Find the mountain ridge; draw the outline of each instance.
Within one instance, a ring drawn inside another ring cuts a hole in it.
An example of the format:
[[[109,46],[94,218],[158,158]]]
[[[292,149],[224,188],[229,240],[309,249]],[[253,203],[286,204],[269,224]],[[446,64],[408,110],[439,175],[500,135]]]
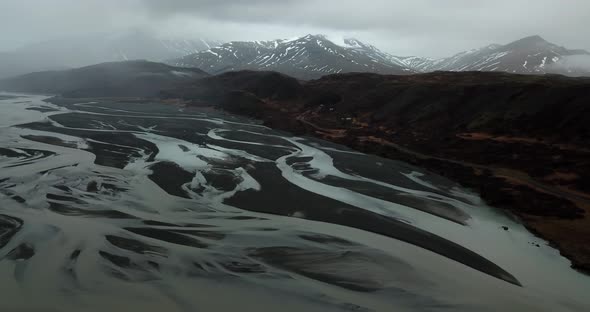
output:
[[[414,71],[392,56],[379,50],[375,47],[350,38],[344,40],[347,45],[338,45],[323,35],[315,35],[309,34],[302,37],[284,40],[282,39],[267,41],[237,42],[230,42],[217,47],[169,62],[169,64],[176,66],[200,68],[212,74],[217,74],[234,70],[255,70],[276,71],[302,79],[311,79],[318,78],[324,75],[346,72],[355,72],[368,71],[385,74],[394,74],[413,73]]]
[[[370,72],[382,74],[407,74],[440,71],[499,71],[523,74],[558,74],[574,76],[590,75],[590,52],[578,49],[572,50],[550,43],[538,35],[530,36],[505,44],[491,44],[483,47],[461,52],[450,57],[437,59],[414,56],[397,56],[380,50],[376,47],[353,38],[343,38],[339,43],[322,34],[316,35],[309,34],[305,36],[286,40],[282,39],[266,41],[236,41],[167,62],[173,66],[194,67],[200,68],[212,74],[218,74],[229,71],[246,70],[276,71],[302,79],[316,79],[329,74],[352,72]],[[570,57],[585,57],[589,58],[587,67],[581,60],[568,61]]]
[[[549,42],[537,35],[532,35],[503,45],[499,44],[492,44],[487,46],[458,53],[450,57],[424,62],[420,69],[422,72],[443,71],[497,71],[522,74],[559,74],[573,76],[590,76],[590,52],[579,49],[571,50]],[[570,56],[589,56],[589,65],[578,68],[564,68]]]

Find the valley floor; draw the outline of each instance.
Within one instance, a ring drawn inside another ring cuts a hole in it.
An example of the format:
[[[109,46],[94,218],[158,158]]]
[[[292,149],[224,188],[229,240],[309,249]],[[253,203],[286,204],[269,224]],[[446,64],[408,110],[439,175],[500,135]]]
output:
[[[257,115],[268,126],[305,135],[310,135],[345,145],[359,151],[410,163],[449,178],[477,192],[490,205],[505,209],[518,218],[530,230],[551,242],[566,257],[572,261],[572,267],[584,272],[590,272],[590,247],[587,242],[590,235],[590,194],[585,177],[581,175],[590,156],[590,150],[581,146],[552,144],[536,138],[495,136],[485,133],[459,133],[451,141],[419,135],[397,135],[395,129],[375,129],[365,124],[338,120],[329,114],[280,110],[269,104],[265,113]],[[567,166],[553,164],[558,161],[568,160]],[[553,171],[547,175],[547,170]]]
[[[590,278],[571,269],[567,260],[515,220],[484,204],[478,196],[445,178],[406,163],[353,151],[343,146],[311,137],[303,138],[265,127],[249,119],[206,109],[164,105],[140,99],[62,99],[47,103],[45,97],[21,95],[16,98],[0,101],[0,271],[0,311],[45,311],[48,307],[60,311],[323,311],[535,311],[587,311],[590,303],[585,291],[590,288]]]

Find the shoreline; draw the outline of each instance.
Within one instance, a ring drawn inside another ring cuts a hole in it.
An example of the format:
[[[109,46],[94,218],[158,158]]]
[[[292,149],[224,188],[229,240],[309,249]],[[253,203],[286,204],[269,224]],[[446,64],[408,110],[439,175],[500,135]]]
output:
[[[289,132],[295,135],[305,135],[344,145],[359,152],[405,162],[449,179],[479,195],[485,203],[495,208],[508,213],[518,219],[530,232],[546,241],[572,263],[571,268],[590,276],[590,249],[584,249],[583,237],[587,237],[590,232],[572,233],[564,229],[569,229],[570,223],[579,224],[577,228],[585,228],[585,224],[590,224],[587,216],[590,211],[590,196],[586,205],[535,187],[536,180],[530,177],[528,181],[510,180],[506,172],[527,176],[526,172],[499,168],[495,168],[505,176],[491,170],[487,170],[485,165],[468,163],[464,160],[438,157],[414,151],[409,148],[379,137],[375,132],[349,128],[335,129],[324,128],[307,120],[303,114],[275,110],[276,105],[267,105],[264,114],[250,115],[246,113],[220,107],[219,110],[257,119],[270,128]],[[516,193],[502,192],[506,189],[512,190]],[[552,190],[553,186],[543,185]],[[577,241],[571,243],[572,238]],[[565,194],[576,193],[573,191]]]
[[[213,107],[230,113],[260,120],[268,127],[327,140],[366,153],[407,162],[453,180],[477,193],[488,205],[510,212],[532,231],[553,244],[579,270],[590,272],[590,168],[590,151],[587,147],[590,139],[590,115],[587,107],[589,80],[552,76],[529,76],[475,72],[453,73],[443,72],[406,76],[392,76],[358,73],[326,76],[318,80],[302,81],[278,73],[243,71],[229,73],[197,80],[192,83],[161,91],[153,100],[172,105],[191,107]]]

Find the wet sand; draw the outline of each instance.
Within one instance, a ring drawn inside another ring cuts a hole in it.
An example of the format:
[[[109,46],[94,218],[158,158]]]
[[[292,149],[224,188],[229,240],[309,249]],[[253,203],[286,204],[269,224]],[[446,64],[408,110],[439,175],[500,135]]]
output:
[[[223,113],[138,102],[119,102],[107,99],[53,104],[43,102],[43,97],[33,96],[0,100],[0,112],[6,117],[0,119],[0,291],[8,298],[0,303],[2,310],[97,311],[122,308],[149,311],[241,310],[328,311],[494,311],[499,309],[525,311],[577,311],[590,307],[583,290],[590,287],[590,279],[569,268],[567,259],[510,218],[483,204],[481,200],[448,180],[403,163],[361,154],[335,144],[309,138],[299,138],[264,127],[250,120]]]

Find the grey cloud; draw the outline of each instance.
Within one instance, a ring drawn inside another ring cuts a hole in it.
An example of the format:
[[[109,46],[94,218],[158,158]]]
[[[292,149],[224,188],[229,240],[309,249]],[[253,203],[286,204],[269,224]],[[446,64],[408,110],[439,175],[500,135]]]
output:
[[[559,1],[555,0],[507,0],[485,1],[461,0],[415,0],[411,1],[391,0],[318,0],[280,1],[262,0],[246,1],[242,0],[216,1],[209,0],[199,1],[182,0],[174,1],[142,0],[144,5],[151,14],[170,16],[192,16],[210,21],[212,28],[221,23],[238,23],[254,25],[279,25],[285,27],[307,27],[326,32],[359,33],[375,39],[375,44],[382,46],[395,53],[395,49],[420,54],[420,50],[427,49],[426,53],[421,54],[447,55],[465,49],[477,47],[493,43],[506,43],[528,35],[539,34],[551,41],[574,48],[590,48],[590,41],[583,34],[590,24],[587,14],[590,10],[590,1],[582,0]]]
[[[5,32],[0,38],[0,49],[6,49],[16,44],[94,32],[106,32],[133,27],[150,29],[160,33],[228,40],[272,39],[312,33],[356,36],[395,54],[411,54],[437,57],[450,55],[463,50],[482,46],[492,43],[506,43],[529,35],[538,34],[555,43],[572,48],[590,49],[590,39],[584,34],[590,27],[590,20],[586,16],[590,9],[590,0],[499,0],[491,1],[457,0],[252,0],[89,0],[82,1],[68,0],[1,0],[0,5],[0,28]]]
[[[142,0],[145,6],[155,15],[178,14],[193,14],[217,16],[225,16],[234,18],[245,17],[254,12],[263,12],[292,6],[295,4],[301,4],[305,5],[308,0],[285,0],[281,1],[271,0],[228,0],[224,1],[214,0],[179,0],[171,1],[149,0]]]
[[[143,7],[137,0],[86,0],[82,1],[72,0],[0,0],[0,28],[2,32],[0,39],[0,50],[6,50],[22,44],[65,38],[70,36],[85,35],[91,33],[108,32],[114,29],[146,24],[145,13],[142,13]]]

